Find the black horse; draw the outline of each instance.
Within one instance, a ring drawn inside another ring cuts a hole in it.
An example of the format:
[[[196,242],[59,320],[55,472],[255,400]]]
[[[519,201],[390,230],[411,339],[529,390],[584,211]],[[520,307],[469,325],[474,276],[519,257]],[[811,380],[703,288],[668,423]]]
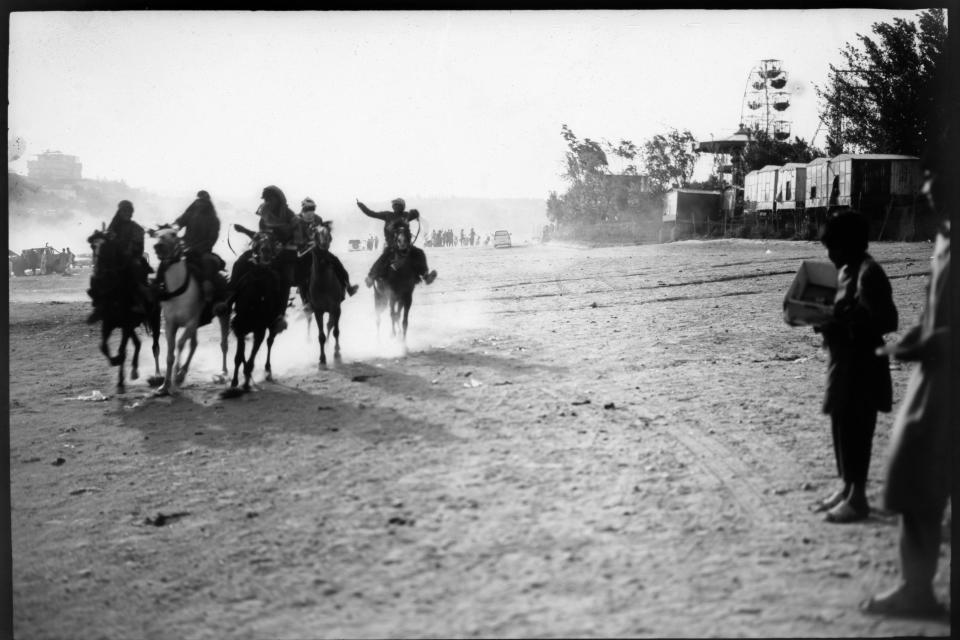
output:
[[[88,238],[93,254],[93,273],[91,277],[91,289],[97,296],[100,308],[101,326],[101,338],[100,349],[112,366],[118,366],[117,393],[125,393],[124,368],[127,341],[132,341],[134,348],[132,357],[130,377],[135,381],[138,377],[138,360],[141,344],[135,329],[142,324],[153,336],[152,350],[155,362],[155,375],[149,379],[150,386],[158,386],[163,379],[159,368],[160,306],[146,288],[137,296],[136,289],[139,285],[134,275],[141,266],[124,257],[117,242],[102,231],[96,231]],[[116,356],[111,356],[108,344],[109,337],[115,329],[121,329],[121,339]],[[133,310],[139,297],[143,310]]]
[[[374,296],[377,331],[379,337],[380,315],[388,306],[390,311],[392,335],[400,337],[405,347],[409,314],[414,288],[423,278],[430,282],[436,274],[432,272],[428,274],[426,257],[423,251],[412,244],[409,224],[399,223],[394,226],[395,247],[393,260],[385,278],[377,278],[374,282]]]
[[[331,225],[329,221],[318,224],[314,232],[311,248],[301,257],[298,266],[298,287],[303,302],[312,310],[318,327],[320,350],[319,364],[323,367],[326,363],[325,342],[332,335],[335,341],[334,360],[340,361],[339,322],[341,314],[341,303],[344,297],[344,289],[336,274],[328,252],[331,240]],[[326,336],[324,330],[323,319],[325,312],[328,316]],[[304,275],[304,260],[308,260],[309,267]]]
[[[268,234],[252,233],[252,248],[241,255],[233,266],[230,284],[231,294],[226,303],[226,312],[235,311],[231,324],[237,343],[231,387],[221,394],[226,398],[236,397],[250,391],[250,384],[255,358],[266,335],[268,348],[265,369],[267,381],[272,379],[270,357],[274,338],[287,327],[284,317],[290,285],[282,271],[276,263],[282,247]],[[249,357],[245,353],[245,338],[253,333],[253,343]],[[238,389],[240,367],[242,363],[244,372],[244,383],[242,389]]]

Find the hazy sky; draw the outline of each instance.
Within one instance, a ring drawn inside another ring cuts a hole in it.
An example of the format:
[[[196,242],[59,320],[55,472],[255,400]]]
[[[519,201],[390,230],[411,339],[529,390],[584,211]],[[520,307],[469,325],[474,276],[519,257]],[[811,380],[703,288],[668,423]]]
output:
[[[822,84],[841,47],[878,21],[916,17],[919,11],[846,10],[453,12],[32,12],[10,14],[9,131],[27,142],[26,156],[10,166],[25,174],[27,159],[49,148],[81,157],[85,177],[118,179],[166,193],[189,193],[204,187],[216,195],[258,195],[263,186],[276,183],[293,199],[307,193],[318,199],[382,202],[396,196],[546,197],[550,189],[562,189],[563,122],[582,138],[641,141],[668,128],[690,129],[698,138],[723,137],[737,128],[747,76],[761,58],[779,58],[790,75],[792,133],[810,140],[817,127],[817,104],[813,83]]]

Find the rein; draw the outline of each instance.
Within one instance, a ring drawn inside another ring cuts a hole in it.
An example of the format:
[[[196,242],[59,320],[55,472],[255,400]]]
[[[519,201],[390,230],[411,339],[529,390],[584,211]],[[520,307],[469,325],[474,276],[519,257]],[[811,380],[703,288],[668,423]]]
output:
[[[159,265],[156,279],[159,283],[159,300],[165,301],[181,295],[187,290],[192,276],[186,264],[185,265],[186,276],[183,282],[178,288],[171,292],[166,292],[166,282],[164,277],[167,270],[173,263],[186,262],[182,257],[175,261],[164,261]]]

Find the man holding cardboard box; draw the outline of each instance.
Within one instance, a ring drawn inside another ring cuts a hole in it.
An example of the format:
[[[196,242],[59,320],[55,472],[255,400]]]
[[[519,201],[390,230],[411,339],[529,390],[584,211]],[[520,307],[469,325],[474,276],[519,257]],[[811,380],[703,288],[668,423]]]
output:
[[[822,238],[830,260],[837,268],[837,289],[832,315],[814,328],[822,334],[829,356],[826,391],[822,410],[830,415],[835,455],[843,486],[815,505],[815,510],[826,512],[826,521],[836,523],[848,523],[866,519],[870,510],[866,495],[866,485],[871,456],[872,443],[878,412],[890,412],[892,403],[892,388],[887,355],[877,355],[876,350],[884,344],[884,334],[897,330],[897,313],[889,280],[881,267],[868,253],[868,225],[866,219],[856,212],[844,212],[830,219]]]

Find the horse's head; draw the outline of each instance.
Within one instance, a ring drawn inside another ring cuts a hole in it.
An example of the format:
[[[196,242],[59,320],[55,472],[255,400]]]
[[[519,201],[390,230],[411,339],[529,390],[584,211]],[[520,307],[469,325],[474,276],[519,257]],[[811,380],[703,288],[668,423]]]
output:
[[[95,254],[103,244],[105,241],[106,243],[108,237],[105,231],[97,230],[92,235],[88,237],[87,241],[91,247]]]
[[[170,226],[165,225],[149,231],[150,236],[157,240],[153,247],[158,259],[162,262],[175,260],[179,259],[183,252],[182,242],[177,234],[177,230]]]
[[[278,257],[283,249],[283,244],[274,237],[273,234],[266,232],[258,232],[253,235],[251,242],[251,249],[253,253],[253,257],[256,262],[265,265],[269,265]]]
[[[397,249],[401,251],[406,251],[412,243],[411,237],[412,238],[409,224],[405,223],[397,223],[394,227],[394,238]]]
[[[322,249],[329,250],[332,239],[332,221],[324,221],[317,225],[314,230],[314,240],[317,246]]]

